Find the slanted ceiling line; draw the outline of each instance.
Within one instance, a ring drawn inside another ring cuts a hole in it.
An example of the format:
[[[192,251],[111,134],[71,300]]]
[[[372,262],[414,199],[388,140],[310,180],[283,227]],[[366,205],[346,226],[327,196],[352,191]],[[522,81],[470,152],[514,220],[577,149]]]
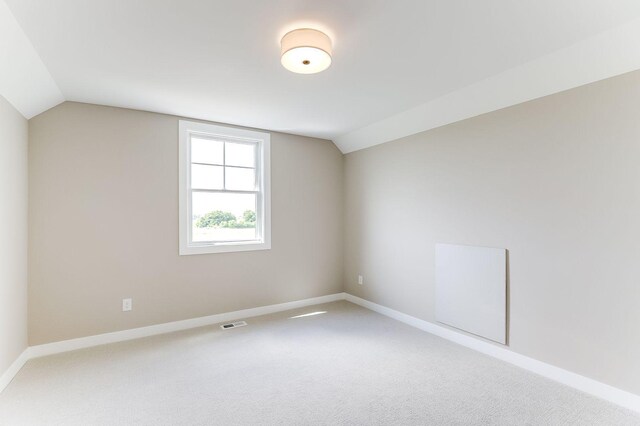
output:
[[[387,142],[500,109],[629,72],[640,69],[640,18],[627,23],[517,67],[508,70],[414,108],[337,137],[333,141],[344,154]]]
[[[0,0],[0,63],[4,65],[0,67],[0,94],[20,112],[25,118],[29,119],[65,101],[64,96],[25,33],[22,29],[4,1]]]

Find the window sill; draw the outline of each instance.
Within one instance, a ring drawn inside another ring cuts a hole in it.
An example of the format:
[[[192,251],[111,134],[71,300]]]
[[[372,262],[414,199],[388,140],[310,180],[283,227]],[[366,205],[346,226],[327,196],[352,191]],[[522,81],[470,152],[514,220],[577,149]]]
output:
[[[248,251],[267,250],[271,249],[270,243],[259,241],[254,242],[237,242],[208,244],[180,246],[180,255],[188,255],[209,254],[220,253],[239,252]]]

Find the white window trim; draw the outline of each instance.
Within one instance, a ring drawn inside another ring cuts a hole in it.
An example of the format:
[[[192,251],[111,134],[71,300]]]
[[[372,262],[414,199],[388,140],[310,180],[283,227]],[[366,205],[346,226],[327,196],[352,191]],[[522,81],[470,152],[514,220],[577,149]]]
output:
[[[183,120],[179,120],[179,255],[187,255],[245,251],[266,250],[271,248],[271,210],[270,187],[270,134],[262,132]],[[262,191],[259,197],[257,209],[262,211],[262,220],[256,225],[260,228],[261,240],[255,241],[191,243],[191,199],[190,170],[191,166],[190,149],[190,134],[198,134],[258,143],[258,153],[262,154],[257,156],[256,173],[262,174]]]

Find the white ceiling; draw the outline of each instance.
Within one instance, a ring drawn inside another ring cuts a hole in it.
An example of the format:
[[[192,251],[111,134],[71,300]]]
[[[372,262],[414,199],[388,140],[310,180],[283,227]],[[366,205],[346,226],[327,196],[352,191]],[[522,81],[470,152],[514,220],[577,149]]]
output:
[[[487,0],[479,1],[457,0],[274,0],[270,1],[252,0],[4,0],[66,100],[139,109],[331,139],[347,152],[439,125],[633,69],[637,62],[612,65],[586,76],[575,71],[596,64],[611,44],[623,45],[629,34],[606,38],[606,34],[640,18],[640,3],[636,0]],[[286,31],[301,26],[310,26],[326,31],[334,41],[333,65],[327,71],[312,76],[288,73],[279,63],[279,39]],[[33,115],[34,108],[18,108],[26,115]],[[48,108],[60,101],[50,95]],[[619,49],[619,57],[630,56]],[[36,113],[44,109],[39,102]]]
[[[32,117],[53,106],[64,101],[64,97],[25,34],[12,15],[6,4],[0,0],[0,94],[12,103],[15,108],[28,118]]]

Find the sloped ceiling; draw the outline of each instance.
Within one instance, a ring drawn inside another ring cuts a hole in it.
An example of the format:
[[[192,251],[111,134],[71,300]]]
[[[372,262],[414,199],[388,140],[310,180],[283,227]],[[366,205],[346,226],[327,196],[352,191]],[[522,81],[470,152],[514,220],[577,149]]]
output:
[[[6,99],[26,118],[30,118],[64,101],[64,97],[43,62],[5,3],[0,0],[0,94]]]
[[[323,0],[225,1],[203,0],[55,0],[0,0],[1,57],[4,65],[0,74],[0,93],[28,118],[65,100],[139,109],[323,138],[333,140],[343,152],[349,152],[504,107],[640,68],[640,2],[633,0],[540,0],[536,1],[486,0],[481,2],[426,0]],[[326,31],[334,40],[334,61],[330,69],[317,75],[293,75],[279,64],[279,39],[287,30],[308,25]]]

